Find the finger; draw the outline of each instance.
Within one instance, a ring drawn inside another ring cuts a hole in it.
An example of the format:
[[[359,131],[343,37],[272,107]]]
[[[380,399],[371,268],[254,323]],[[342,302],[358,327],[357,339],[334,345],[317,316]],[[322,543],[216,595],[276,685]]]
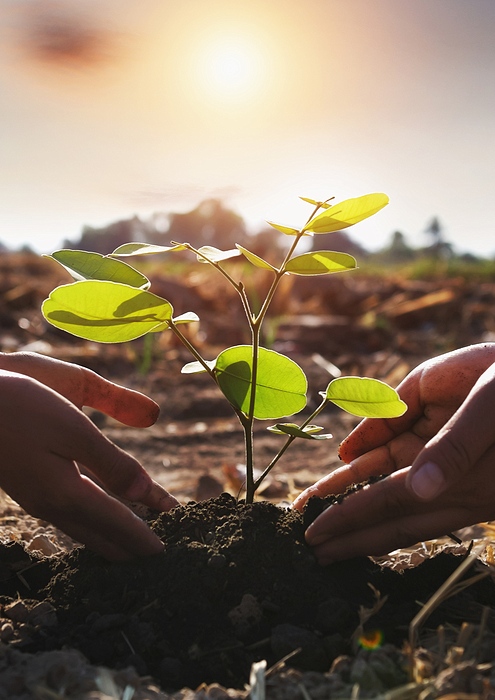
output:
[[[119,386],[105,379],[93,371],[75,364],[32,353],[13,353],[2,358],[4,365],[11,371],[30,376],[69,400],[78,407],[88,406],[101,411],[125,424],[137,427],[147,427],[155,423],[159,413],[159,407],[153,400],[139,392]]]
[[[416,514],[411,514],[406,516],[388,519],[371,526],[367,525],[337,537],[331,537],[314,546],[313,551],[320,565],[327,565],[337,561],[360,556],[380,556],[385,555],[395,550],[412,546],[419,542],[434,539],[467,525],[464,509],[453,508],[435,512]]]
[[[303,491],[293,502],[293,507],[301,511],[308,499],[314,496],[318,497],[335,496],[343,494],[349,487],[363,482],[373,476],[378,476],[393,471],[394,466],[387,446],[383,446],[358,458],[352,462],[336,469]]]
[[[107,494],[89,479],[65,473],[62,483],[63,499],[58,496],[56,501],[47,499],[37,510],[38,516],[50,521],[73,538],[110,560],[124,560],[140,556],[149,556],[163,551],[163,544],[144,522],[121,503]],[[67,465],[63,464],[61,468],[65,470]]]
[[[165,489],[148,475],[146,471],[142,469],[138,476],[126,490],[120,496],[132,502],[138,502],[143,504],[154,510],[161,512],[166,512],[179,505],[179,501]]]
[[[167,511],[179,504],[178,500],[150,477],[137,459],[117,446],[101,433],[88,417],[68,402],[61,409],[59,405],[63,400],[59,397],[54,408],[59,416],[58,431],[50,436],[49,449],[67,460],[79,462],[100,480],[108,490],[121,497],[130,501],[137,501],[155,510]]]
[[[150,476],[135,458],[122,450],[107,439],[105,446],[101,445],[97,454],[93,453],[86,458],[80,461],[104,484],[107,489],[116,495],[129,501],[138,502],[160,512],[166,512],[179,505],[179,501],[163,487],[154,480]]]
[[[158,404],[144,394],[128,388],[120,386],[101,377],[95,373],[84,368],[80,368],[83,372],[83,378],[84,384],[82,404],[103,412],[120,421],[121,423],[135,427],[148,427],[156,422],[160,410]]]
[[[330,538],[337,538],[351,532],[375,525],[386,518],[399,517],[414,509],[426,510],[425,504],[418,504],[405,487],[407,469],[403,469],[372,485],[367,486],[344,498],[342,502],[328,507],[307,529],[305,534],[307,543],[314,546]]]
[[[424,440],[413,433],[407,432],[400,435],[386,444],[372,450],[356,458],[349,464],[339,468],[324,477],[300,494],[294,502],[294,508],[301,510],[309,498],[313,496],[323,497],[343,494],[349,487],[366,482],[371,478],[389,474],[397,470],[410,465],[416,456],[424,446]]]
[[[493,403],[495,392],[495,365],[493,365],[479,379],[462,405],[439,432],[425,447],[414,461],[406,485],[416,497],[426,500],[431,500],[455,483],[464,475],[468,473],[482,456],[495,442],[493,427]]]

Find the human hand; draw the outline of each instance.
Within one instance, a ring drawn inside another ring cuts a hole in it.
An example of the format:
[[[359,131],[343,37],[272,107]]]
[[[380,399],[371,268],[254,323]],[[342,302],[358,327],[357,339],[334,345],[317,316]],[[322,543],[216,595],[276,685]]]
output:
[[[86,406],[101,411],[127,425],[135,427],[148,427],[155,423],[159,414],[159,407],[153,400],[141,393],[118,385],[105,379],[91,370],[81,366],[34,353],[20,352],[6,354],[0,352],[0,369],[25,375],[37,380],[66,398],[79,408]]]
[[[425,362],[408,375],[398,388],[400,396],[408,405],[408,411],[398,419],[363,420],[341,445],[340,455],[348,464],[333,472],[302,493],[293,504],[301,510],[309,497],[343,493],[349,485],[365,482],[371,477],[385,474],[389,476],[345,498],[342,504],[332,506],[319,516],[307,530],[306,537],[321,563],[368,554],[378,555],[476,523],[495,518],[495,481],[493,477],[493,459],[495,455],[495,433],[492,416],[495,399],[495,344],[479,344]]]
[[[137,460],[109,441],[77,406],[86,405],[102,410],[122,421],[140,427],[152,424],[158,415],[158,406],[148,397],[116,385],[83,368],[38,356],[0,355],[0,458],[0,486],[28,512],[35,516],[51,522],[72,537],[109,559],[120,560],[157,553],[163,549],[161,541],[129,508],[80,472],[76,462],[83,464],[112,494],[129,501],[137,501],[157,510],[166,511],[178,504],[177,500],[151,478]],[[38,379],[20,374],[34,373]]]

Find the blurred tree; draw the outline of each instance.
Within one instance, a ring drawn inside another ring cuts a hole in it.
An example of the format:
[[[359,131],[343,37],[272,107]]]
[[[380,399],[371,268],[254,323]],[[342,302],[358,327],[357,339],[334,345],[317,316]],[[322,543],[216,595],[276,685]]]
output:
[[[436,216],[431,219],[430,223],[426,226],[425,231],[430,237],[432,246],[437,246],[442,243],[443,239],[443,228],[438,218]]]
[[[395,231],[392,235],[390,244],[381,251],[380,250],[380,255],[384,260],[392,262],[399,262],[408,261],[416,257],[416,252],[409,246],[403,233],[399,231]]]
[[[452,244],[446,241],[444,237],[444,229],[439,220],[438,217],[434,216],[426,227],[424,232],[431,238],[431,245],[423,250],[423,252],[437,259],[449,259],[454,257],[454,253]]]
[[[251,251],[257,255],[277,266],[281,263],[281,255],[286,253],[291,242],[292,238],[278,232],[272,228],[265,228],[255,234],[250,235],[246,247]]]
[[[146,242],[148,238],[149,226],[136,216],[126,220],[122,220],[112,223],[105,227],[99,228],[84,226],[81,236],[78,242],[64,241],[63,246],[69,248],[80,250],[86,250],[100,253],[106,255],[110,253],[119,246],[127,242],[136,241]]]
[[[203,201],[192,211],[185,213],[175,213],[170,215],[170,223],[168,231],[161,235],[167,237],[167,245],[170,241],[187,242],[197,248],[207,244],[223,249],[233,248],[236,242],[242,244],[246,242],[247,235],[245,225],[242,217],[226,207],[218,199],[209,199]]]

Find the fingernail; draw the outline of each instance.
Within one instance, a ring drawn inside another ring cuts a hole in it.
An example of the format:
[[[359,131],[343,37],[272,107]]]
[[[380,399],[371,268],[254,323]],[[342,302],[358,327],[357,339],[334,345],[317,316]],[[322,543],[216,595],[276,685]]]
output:
[[[433,498],[445,488],[445,480],[442,472],[438,466],[432,462],[426,462],[412,475],[410,484],[411,488],[418,497],[425,500],[429,500]]]

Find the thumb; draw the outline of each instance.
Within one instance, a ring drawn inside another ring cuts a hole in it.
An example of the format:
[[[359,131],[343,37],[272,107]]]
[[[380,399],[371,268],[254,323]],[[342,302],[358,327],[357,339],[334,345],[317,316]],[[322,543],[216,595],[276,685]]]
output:
[[[431,500],[455,483],[472,469],[485,452],[495,443],[495,432],[493,422],[493,409],[495,402],[495,365],[492,365],[478,380],[464,402],[433,439],[428,442],[415,459],[407,477],[406,486],[417,497],[426,501]]]

